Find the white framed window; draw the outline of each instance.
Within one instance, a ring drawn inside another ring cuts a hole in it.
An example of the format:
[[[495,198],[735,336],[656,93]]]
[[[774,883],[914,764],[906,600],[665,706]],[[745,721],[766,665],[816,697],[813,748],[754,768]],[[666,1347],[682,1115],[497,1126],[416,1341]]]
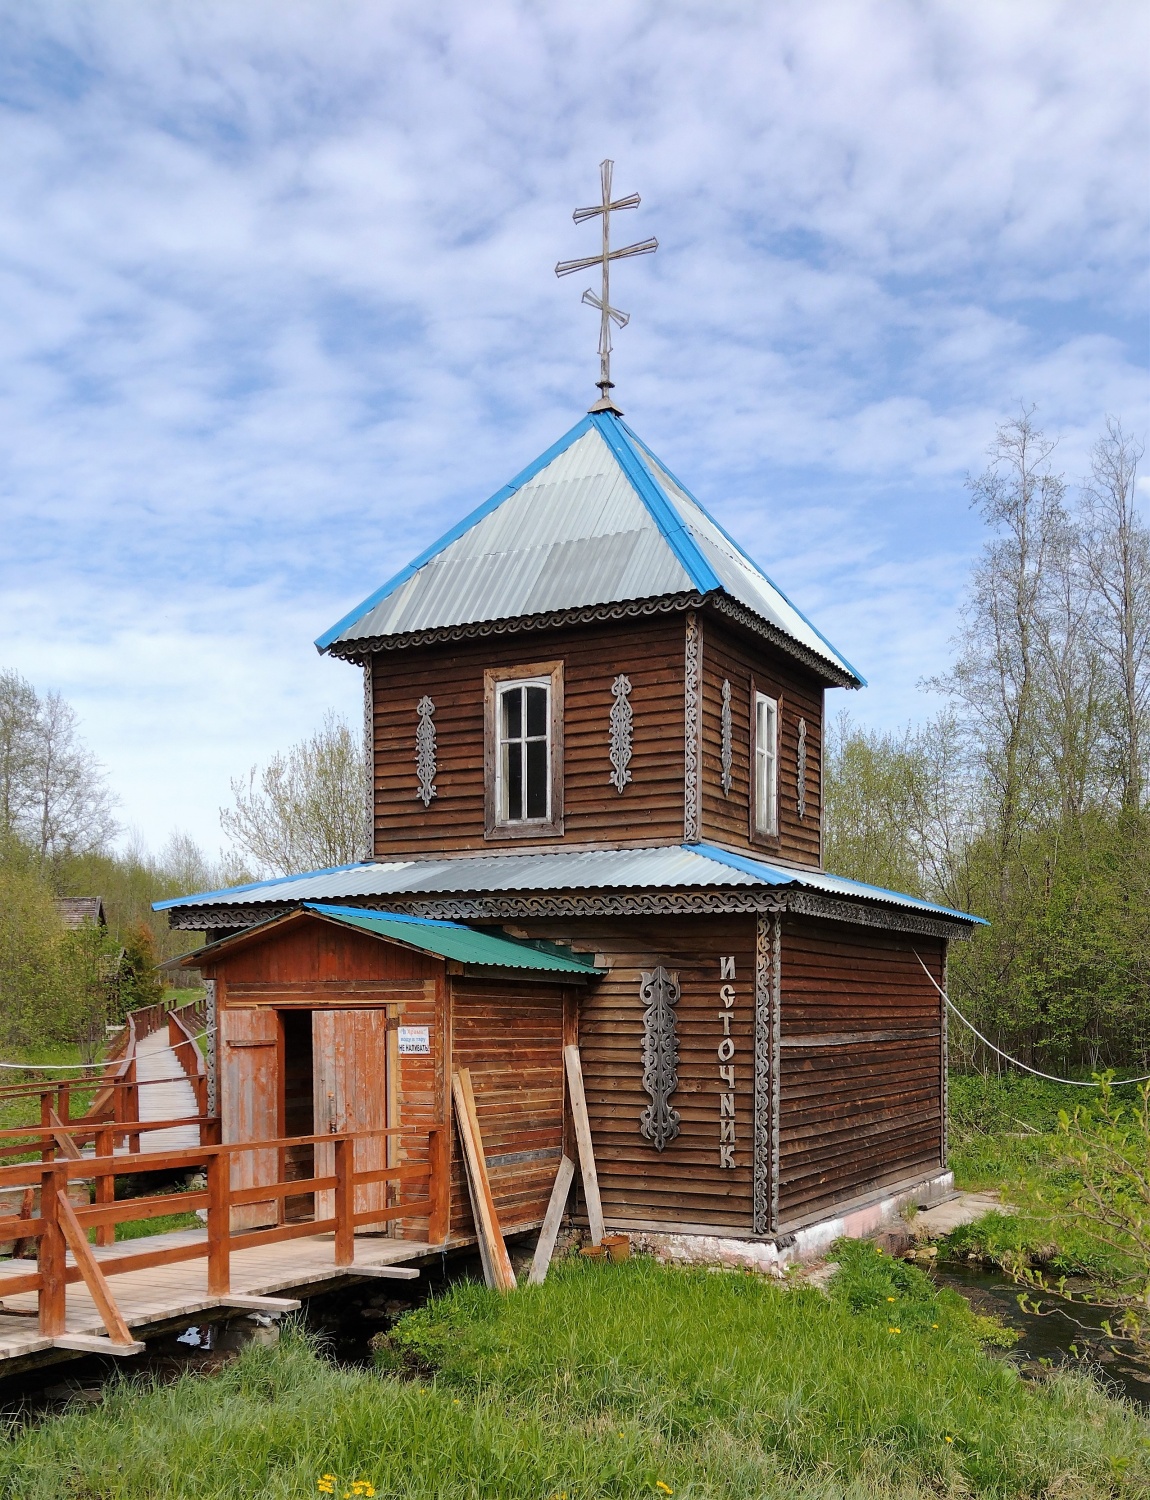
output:
[[[778,705],[777,700],[757,691],[754,696],[754,777],[753,824],[756,835],[775,836],[778,832]]]
[[[497,699],[498,751],[497,760],[497,815],[500,823],[550,820],[550,761],[551,757],[550,710],[550,677],[499,684]]]
[[[493,839],[562,834],[562,663],[542,663],[502,672],[488,671],[485,675],[486,727],[484,762],[485,766],[486,836]]]

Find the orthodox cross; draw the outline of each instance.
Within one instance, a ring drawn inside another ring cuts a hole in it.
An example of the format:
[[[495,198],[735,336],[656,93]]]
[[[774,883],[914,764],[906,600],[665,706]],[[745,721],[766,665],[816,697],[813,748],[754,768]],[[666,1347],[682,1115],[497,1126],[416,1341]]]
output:
[[[622,329],[629,321],[629,315],[612,307],[609,300],[609,270],[611,261],[657,251],[658,240],[653,238],[614,250],[610,249],[610,216],[612,212],[637,207],[641,200],[637,193],[615,200],[611,198],[613,166],[612,160],[604,160],[600,165],[602,203],[574,210],[573,219],[577,225],[597,215],[602,216],[602,249],[598,255],[558,263],[555,269],[558,278],[597,265],[601,267],[602,289],[599,297],[590,289],[585,290],[581,300],[600,311],[600,327],[599,350],[601,370],[598,386],[602,396],[590,410],[619,410],[608,395],[613,386],[610,376],[610,357],[612,350],[611,323]]]

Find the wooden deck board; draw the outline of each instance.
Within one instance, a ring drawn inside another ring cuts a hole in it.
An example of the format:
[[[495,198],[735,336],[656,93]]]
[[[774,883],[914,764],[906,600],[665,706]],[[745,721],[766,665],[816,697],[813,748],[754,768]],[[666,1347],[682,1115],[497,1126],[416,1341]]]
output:
[[[207,1294],[207,1258],[203,1258],[111,1276],[109,1285],[128,1327],[139,1329],[220,1307],[224,1300]],[[231,1293],[235,1295],[270,1295],[292,1287],[312,1285],[356,1275],[356,1266],[334,1266],[334,1237],[328,1233],[234,1251],[231,1257]],[[3,1280],[27,1274],[34,1266],[30,1261],[0,1260],[0,1371],[3,1375],[3,1361],[53,1348],[53,1341],[40,1335],[35,1317],[6,1315],[5,1310],[36,1312],[37,1294],[31,1291],[3,1298]],[[355,1262],[372,1266],[402,1264],[427,1254],[434,1248],[425,1243],[372,1236],[355,1236]],[[101,1263],[142,1251],[206,1242],[206,1230],[186,1228],[93,1250]],[[104,1331],[102,1321],[82,1281],[68,1287],[66,1333],[99,1334]]]

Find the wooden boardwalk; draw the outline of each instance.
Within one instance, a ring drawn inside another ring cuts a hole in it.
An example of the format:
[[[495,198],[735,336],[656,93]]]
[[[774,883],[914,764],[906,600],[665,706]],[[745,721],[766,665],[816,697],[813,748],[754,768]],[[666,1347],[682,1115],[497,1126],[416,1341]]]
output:
[[[211,1296],[207,1289],[208,1264],[206,1257],[127,1272],[114,1276],[115,1298],[124,1320],[137,1337],[181,1319],[228,1306],[242,1308],[249,1299],[282,1296],[289,1291],[321,1289],[324,1284],[361,1276],[377,1276],[393,1267],[401,1278],[414,1274],[404,1267],[431,1254],[433,1247],[425,1243],[368,1235],[356,1235],[353,1265],[337,1266],[334,1262],[334,1235],[329,1233],[303,1237],[234,1251],[230,1257],[231,1287],[228,1296]],[[4,1282],[28,1274],[28,1261],[0,1260],[0,1376],[43,1361],[36,1356],[58,1357],[69,1346],[40,1332],[36,1315],[38,1300],[36,1291],[3,1296]],[[73,1339],[85,1353],[88,1344],[113,1354],[100,1313],[82,1281],[68,1286],[64,1339]],[[148,1249],[165,1250],[206,1242],[206,1229],[186,1229],[94,1248],[95,1259],[101,1264]],[[75,1264],[69,1252],[67,1265]]]
[[[194,1088],[182,1069],[165,1028],[153,1032],[139,1040],[135,1050],[137,1083],[140,1120],[146,1122],[186,1118],[192,1120],[200,1114]],[[198,1146],[201,1140],[197,1124],[145,1133],[141,1138],[140,1149],[148,1153],[168,1152]]]

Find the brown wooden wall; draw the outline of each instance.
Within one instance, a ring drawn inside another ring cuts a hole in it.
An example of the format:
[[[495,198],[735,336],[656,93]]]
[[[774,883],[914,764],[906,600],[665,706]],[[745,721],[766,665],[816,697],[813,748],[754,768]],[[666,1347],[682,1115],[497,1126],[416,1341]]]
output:
[[[941,1109],[941,1000],[913,954],[916,949],[941,985],[944,943],[937,938],[901,935],[810,919],[790,918],[784,920],[781,963],[781,1030],[779,1178],[780,1224],[784,1228],[823,1214],[838,1202],[940,1167],[943,1149]]]
[[[378,654],[373,667],[375,754],[375,850],[378,855],[492,847],[484,838],[484,671],[562,659],[564,666],[564,842],[641,844],[681,839],[683,822],[683,748],[684,616],[677,615],[602,624],[569,630],[529,632],[513,640],[504,637]],[[613,679],[621,672],[630,677],[634,729],[632,779],[621,796],[610,783],[609,732]],[[436,796],[426,809],[418,798],[415,768],[416,705],[425,693],[434,698],[437,745]]]
[[[503,1230],[542,1221],[563,1149],[565,1108],[563,1066],[564,988],[516,981],[453,979],[452,986],[452,1069],[469,1068],[492,1191]],[[451,1235],[474,1236],[461,1152],[456,1141],[453,1155]]]
[[[703,614],[703,837],[719,844],[739,846],[768,859],[773,855],[802,864],[820,866],[821,754],[823,731],[823,684],[799,664],[755,638],[725,627],[714,615]],[[757,690],[777,699],[779,705],[778,838],[763,838],[751,833],[752,679]],[[731,682],[732,740],[732,786],[728,796],[722,789],[721,744],[722,682]],[[800,821],[797,811],[798,725],[801,717],[806,719],[806,815]]]
[[[595,950],[612,971],[580,998],[579,1042],[600,1187],[606,1217],[616,1224],[666,1223],[752,1227],[754,917],[686,917],[523,924],[521,931]],[[642,1089],[643,1003],[640,996],[641,972],[661,964],[678,971],[682,995],[677,1010],[680,1043],[679,1086],[671,1101],[682,1117],[680,1135],[660,1153],[639,1132],[640,1117],[650,1098]],[[720,1095],[728,1087],[719,1079],[717,1049],[723,1037],[720,956],[735,955],[736,969],[732,1037],[735,1043],[736,1138],[733,1169],[720,1168]]]
[[[409,948],[384,942],[364,932],[319,918],[313,921],[252,935],[250,943],[222,954],[216,961],[205,960],[200,971],[207,977],[225,978],[228,996],[260,997],[265,988],[315,986],[317,995],[323,997],[325,985],[336,985],[342,990],[362,980],[374,985],[393,979],[433,980],[443,967],[443,961]]]

